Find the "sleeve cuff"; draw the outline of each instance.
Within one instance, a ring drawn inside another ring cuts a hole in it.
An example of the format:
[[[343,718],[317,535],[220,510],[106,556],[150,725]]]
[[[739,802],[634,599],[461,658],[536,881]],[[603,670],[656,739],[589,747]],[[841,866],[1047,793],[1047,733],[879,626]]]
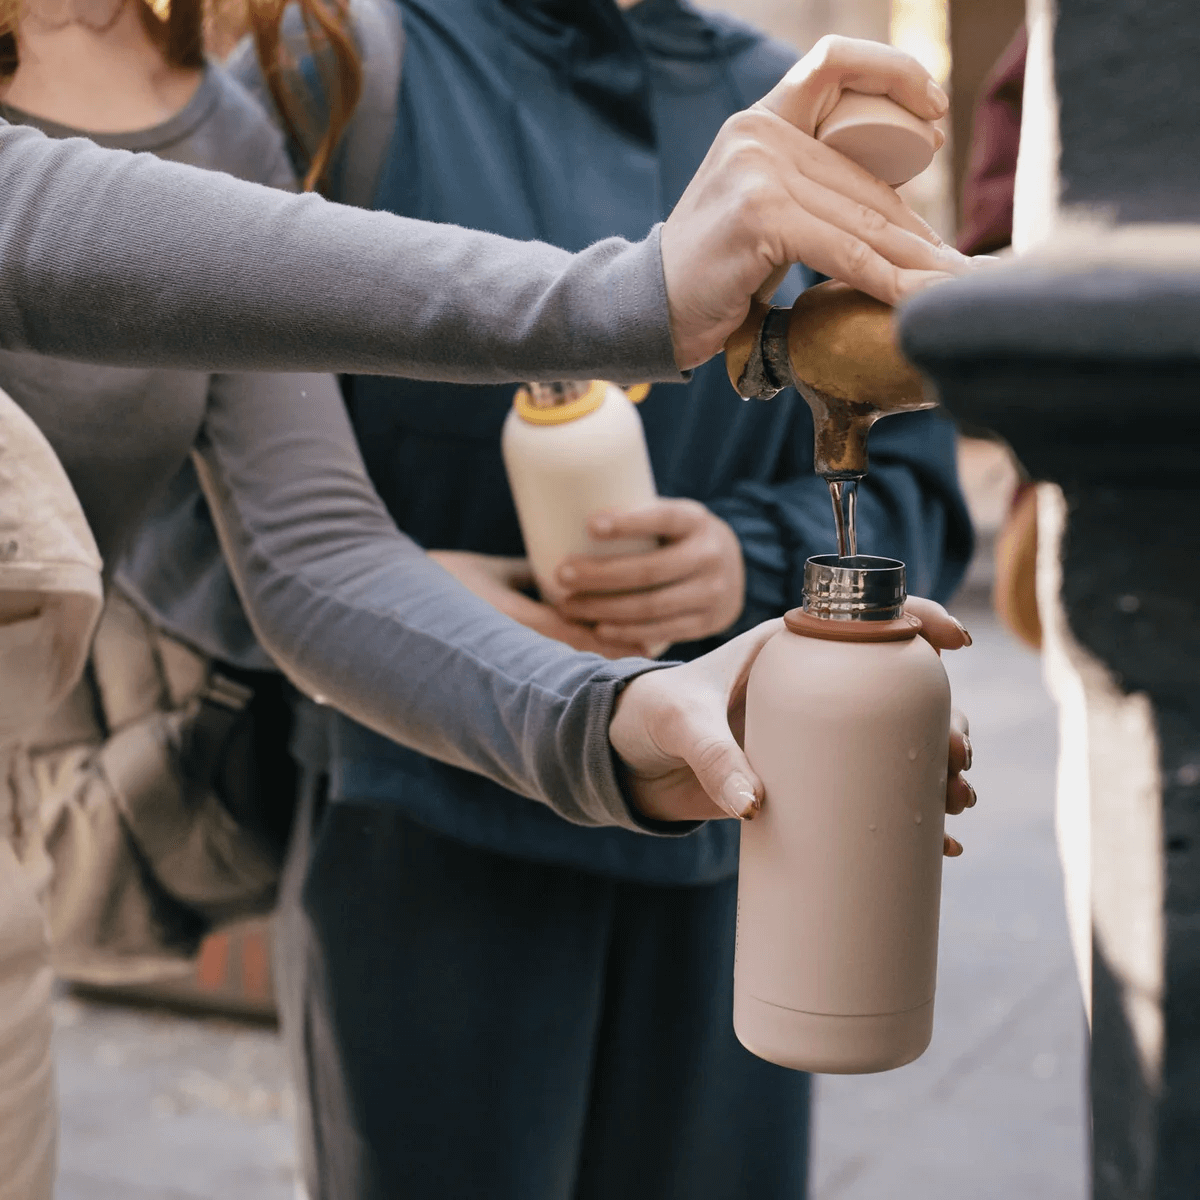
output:
[[[678,665],[674,662],[652,662],[636,658],[614,661],[610,670],[593,682],[589,718],[589,757],[596,765],[594,798],[601,810],[597,815],[600,823],[660,837],[685,837],[707,823],[702,821],[662,821],[645,817],[632,804],[626,782],[626,769],[609,741],[608,730],[617,698],[630,681],[647,672]]]

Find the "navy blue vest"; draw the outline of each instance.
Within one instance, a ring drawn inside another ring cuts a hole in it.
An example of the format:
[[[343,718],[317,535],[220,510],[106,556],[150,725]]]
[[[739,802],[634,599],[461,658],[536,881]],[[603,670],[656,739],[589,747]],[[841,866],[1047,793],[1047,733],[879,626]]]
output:
[[[406,37],[399,114],[375,207],[412,217],[454,223],[578,249],[614,233],[637,240],[669,213],[725,119],[769,90],[795,61],[795,53],[728,18],[701,14],[675,0],[645,0],[624,14],[609,0],[400,0]],[[803,558],[831,548],[832,528],[825,486],[812,475],[811,421],[806,407],[790,392],[765,405],[737,400],[719,359],[698,370],[691,385],[657,386],[641,407],[659,491],[704,500],[735,527],[746,551],[749,580],[746,614],[735,632],[797,603]],[[524,551],[500,456],[499,437],[513,387],[465,387],[360,376],[348,382],[348,403],[371,477],[401,529],[425,547],[516,555]],[[653,882],[684,884],[724,879],[736,870],[736,827],[721,821],[682,839],[654,839],[617,830],[583,830],[477,776],[428,760],[339,717],[332,735],[334,795],[340,799],[397,805],[428,827],[492,850]],[[965,541],[954,478],[949,428],[923,414],[907,425],[895,417],[897,483],[859,543],[909,561],[916,591],[945,592],[956,576]],[[782,293],[786,303],[812,278],[797,268]],[[691,645],[671,652],[685,657],[705,648]],[[872,440],[881,468],[889,456]]]

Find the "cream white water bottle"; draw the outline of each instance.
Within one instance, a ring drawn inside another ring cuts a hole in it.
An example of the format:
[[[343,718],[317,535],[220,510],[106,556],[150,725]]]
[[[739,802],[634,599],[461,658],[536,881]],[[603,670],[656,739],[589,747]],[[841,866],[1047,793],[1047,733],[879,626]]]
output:
[[[644,552],[658,547],[653,537],[594,541],[587,532],[588,517],[605,510],[630,511],[654,502],[656,491],[641,419],[631,399],[618,386],[602,381],[583,383],[532,384],[518,391],[502,431],[502,451],[530,565],[543,598],[553,604],[562,599],[563,592],[555,580],[555,570],[568,554],[619,555]]]
[[[766,786],[763,810],[741,830],[734,1024],[740,1042],[760,1057],[791,1068],[828,1073],[863,1073],[894,1069],[920,1056],[932,1034],[950,717],[950,690],[941,659],[919,634],[920,622],[904,614],[905,565],[889,558],[828,556],[806,563],[804,605],[786,616],[786,627],[764,646],[749,675],[744,749]]]

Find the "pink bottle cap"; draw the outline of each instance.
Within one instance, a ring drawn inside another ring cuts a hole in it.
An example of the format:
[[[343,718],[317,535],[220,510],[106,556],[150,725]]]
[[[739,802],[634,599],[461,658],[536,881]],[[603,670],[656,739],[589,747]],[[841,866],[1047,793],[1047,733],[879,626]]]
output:
[[[845,155],[876,176],[894,187],[906,182],[928,168],[937,148],[937,134],[934,124],[915,115],[888,97],[846,91],[827,118],[817,127],[816,136],[818,140]]]

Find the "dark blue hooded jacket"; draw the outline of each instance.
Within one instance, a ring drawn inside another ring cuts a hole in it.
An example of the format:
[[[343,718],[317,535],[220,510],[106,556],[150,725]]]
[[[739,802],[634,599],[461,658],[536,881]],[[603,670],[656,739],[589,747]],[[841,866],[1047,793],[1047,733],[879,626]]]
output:
[[[636,239],[670,212],[726,118],[767,92],[795,61],[796,53],[730,19],[698,12],[674,0],[645,0],[623,14],[611,0],[402,0],[405,47],[399,113],[376,205],[407,216],[482,228],[512,237],[547,240],[574,251],[613,233]],[[698,499],[731,524],[741,541],[747,569],[747,598],[737,632],[798,603],[804,559],[833,548],[831,510],[825,483],[812,474],[812,424],[806,405],[791,391],[766,404],[738,400],[718,359],[699,369],[690,385],[656,386],[641,409],[659,492]],[[347,389],[350,411],[371,476],[399,526],[426,547],[521,555],[522,542],[499,451],[500,428],[511,403],[512,388],[471,388],[357,377]],[[582,830],[478,777],[434,762],[337,718],[334,789],[346,798],[396,804],[435,829],[493,849],[661,882],[700,883],[734,871],[737,830],[717,822],[684,839],[656,840],[616,830]],[[860,545],[868,552],[895,555],[909,564],[912,592],[944,598],[958,581],[968,552],[969,532],[955,478],[953,430],[935,413],[885,420],[871,436],[872,473],[860,494]],[[785,301],[812,279],[797,269]],[[671,652],[685,658],[707,647],[687,645]]]

